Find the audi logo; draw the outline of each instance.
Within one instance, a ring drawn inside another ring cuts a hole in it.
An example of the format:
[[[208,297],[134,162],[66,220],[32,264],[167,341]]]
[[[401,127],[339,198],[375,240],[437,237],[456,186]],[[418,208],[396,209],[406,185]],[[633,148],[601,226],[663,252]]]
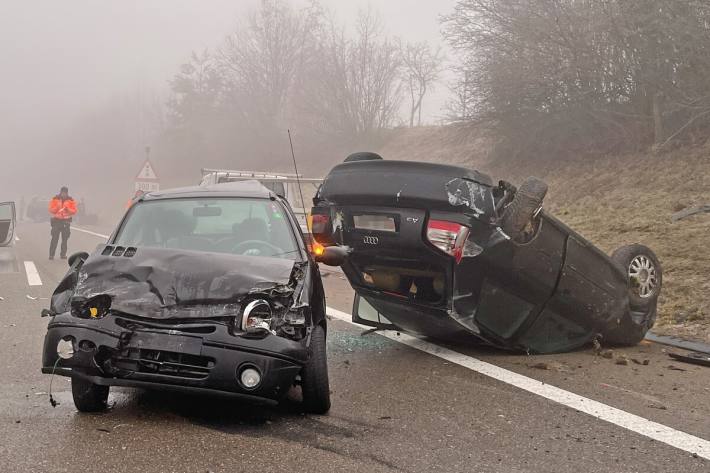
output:
[[[375,236],[366,236],[363,238],[363,242],[366,244],[373,245],[377,245],[379,242],[379,238]]]

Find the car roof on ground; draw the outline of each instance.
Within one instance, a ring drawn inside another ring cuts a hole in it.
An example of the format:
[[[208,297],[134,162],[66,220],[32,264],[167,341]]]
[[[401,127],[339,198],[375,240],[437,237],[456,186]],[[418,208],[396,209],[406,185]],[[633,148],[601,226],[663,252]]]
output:
[[[147,201],[176,198],[209,197],[229,197],[252,198],[276,198],[275,194],[261,184],[256,180],[241,181],[207,185],[203,186],[194,186],[168,189],[146,193],[141,200]]]

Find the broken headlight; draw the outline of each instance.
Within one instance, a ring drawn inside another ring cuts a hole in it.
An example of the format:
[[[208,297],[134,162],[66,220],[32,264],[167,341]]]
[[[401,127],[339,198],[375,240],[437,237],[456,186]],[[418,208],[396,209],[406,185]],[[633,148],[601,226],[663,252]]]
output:
[[[110,296],[103,294],[88,299],[78,298],[71,301],[71,311],[73,316],[89,319],[100,319],[107,315],[110,311],[112,301]]]
[[[261,299],[251,301],[247,304],[243,312],[241,320],[241,330],[248,333],[257,333],[265,331],[270,332],[272,315],[272,309],[270,304],[266,301]]]

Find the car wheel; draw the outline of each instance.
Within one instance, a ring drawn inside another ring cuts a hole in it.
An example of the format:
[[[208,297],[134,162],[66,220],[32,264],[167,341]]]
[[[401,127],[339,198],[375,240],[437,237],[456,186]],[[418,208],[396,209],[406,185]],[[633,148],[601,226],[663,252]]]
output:
[[[323,414],[327,413],[331,405],[326,350],[326,337],[324,328],[319,325],[314,328],[311,334],[310,353],[309,360],[303,368],[301,374],[301,382],[303,402],[303,407],[306,412],[317,414]]]
[[[518,239],[532,220],[536,213],[540,208],[548,189],[547,183],[533,177],[529,177],[523,183],[517,191],[512,201],[504,210],[501,220],[501,227],[505,233],[514,240]]]
[[[106,409],[109,391],[109,386],[104,386],[98,385],[86,380],[76,377],[72,377],[71,381],[73,401],[78,411],[83,412],[98,412]]]
[[[612,343],[634,345],[640,342],[654,325],[657,312],[657,301],[662,285],[662,269],[658,258],[648,247],[638,244],[634,244],[621,247],[614,252],[611,257],[622,269],[629,279],[629,298],[630,310],[614,328],[604,335],[605,339]]]
[[[344,161],[345,162],[370,161],[371,160],[380,160],[384,159],[378,154],[373,152],[357,152],[352,154],[348,155]]]

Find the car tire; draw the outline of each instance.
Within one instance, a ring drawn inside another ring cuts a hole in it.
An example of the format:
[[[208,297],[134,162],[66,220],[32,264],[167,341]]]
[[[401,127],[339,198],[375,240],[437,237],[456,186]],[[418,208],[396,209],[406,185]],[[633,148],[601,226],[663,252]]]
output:
[[[318,324],[313,330],[311,334],[310,355],[308,360],[301,373],[301,382],[303,403],[303,407],[306,412],[316,414],[324,414],[328,412],[331,405],[326,350],[326,337],[324,328]]]
[[[634,244],[621,247],[612,254],[611,258],[629,276],[629,299],[630,311],[610,330],[604,334],[604,339],[612,344],[636,345],[644,338],[646,334],[654,325],[657,313],[657,301],[662,285],[662,269],[659,261],[654,252],[644,245]],[[639,273],[646,280],[640,281],[634,280]]]
[[[518,239],[537,211],[541,206],[548,189],[547,184],[541,180],[533,177],[528,177],[522,184],[515,194],[513,199],[509,205],[504,210],[501,220],[501,227],[504,232],[514,240]]]
[[[73,401],[78,411],[83,412],[98,412],[106,410],[109,391],[109,386],[104,386],[98,385],[86,380],[76,377],[72,377],[71,382]]]
[[[351,154],[345,158],[344,162],[356,162],[361,161],[380,160],[384,159],[378,154],[373,152],[357,152]]]

